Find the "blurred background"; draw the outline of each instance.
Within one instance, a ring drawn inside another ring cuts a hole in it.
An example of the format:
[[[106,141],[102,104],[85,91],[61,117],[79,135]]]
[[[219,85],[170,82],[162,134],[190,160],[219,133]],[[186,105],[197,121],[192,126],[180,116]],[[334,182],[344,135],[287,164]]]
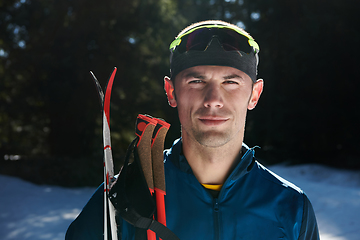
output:
[[[113,67],[118,68],[113,87],[111,102],[111,127],[112,145],[116,171],[120,169],[123,157],[129,143],[134,137],[135,119],[140,112],[163,118],[172,125],[167,135],[165,147],[170,147],[174,139],[180,137],[180,127],[176,110],[168,106],[163,87],[163,77],[169,74],[169,45],[180,30],[194,22],[211,19],[219,19],[233,23],[250,32],[260,46],[259,78],[263,78],[265,82],[264,92],[256,109],[249,112],[244,141],[250,146],[261,146],[256,150],[259,161],[267,165],[283,162],[288,164],[317,163],[337,168],[360,169],[359,87],[360,19],[360,2],[353,0],[136,0],[108,0],[104,1],[86,0],[64,0],[58,1],[32,0],[0,0],[0,174],[16,176],[40,184],[52,184],[70,187],[87,186],[97,186],[103,179],[102,118],[98,96],[89,71],[93,71],[104,88]]]

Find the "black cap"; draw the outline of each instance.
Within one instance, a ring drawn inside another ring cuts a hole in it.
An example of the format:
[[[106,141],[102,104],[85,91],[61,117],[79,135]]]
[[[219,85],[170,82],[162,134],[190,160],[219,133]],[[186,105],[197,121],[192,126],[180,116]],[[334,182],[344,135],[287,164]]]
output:
[[[185,69],[197,66],[211,65],[232,67],[242,71],[248,75],[255,83],[257,79],[257,75],[258,55],[254,50],[249,53],[247,53],[240,51],[225,51],[218,40],[217,36],[213,36],[213,37],[206,50],[204,51],[189,51],[182,53],[176,51],[171,51],[170,60],[170,68],[171,78],[175,79],[176,75]]]

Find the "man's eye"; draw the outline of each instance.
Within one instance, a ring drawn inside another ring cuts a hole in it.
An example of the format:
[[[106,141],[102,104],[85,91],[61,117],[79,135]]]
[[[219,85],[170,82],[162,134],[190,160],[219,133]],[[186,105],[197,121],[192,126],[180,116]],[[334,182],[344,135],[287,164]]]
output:
[[[199,79],[197,79],[189,81],[189,83],[202,83],[203,81]]]
[[[229,80],[224,82],[226,84],[238,84],[238,82]]]

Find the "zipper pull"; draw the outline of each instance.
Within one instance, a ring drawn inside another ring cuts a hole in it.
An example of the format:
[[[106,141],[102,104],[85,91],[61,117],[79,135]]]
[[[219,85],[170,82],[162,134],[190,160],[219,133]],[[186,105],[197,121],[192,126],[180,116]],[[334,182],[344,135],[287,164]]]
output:
[[[217,197],[215,200],[214,207],[214,211],[217,212],[219,211],[219,205]]]

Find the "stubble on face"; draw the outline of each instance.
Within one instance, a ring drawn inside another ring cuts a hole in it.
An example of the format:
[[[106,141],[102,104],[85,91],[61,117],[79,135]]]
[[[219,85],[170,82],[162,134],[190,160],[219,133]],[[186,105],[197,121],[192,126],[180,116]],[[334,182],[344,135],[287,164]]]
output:
[[[213,148],[222,147],[234,139],[239,138],[243,138],[246,114],[247,110],[247,105],[251,97],[251,91],[244,91],[245,87],[241,87],[240,82],[238,86],[243,90],[229,91],[228,95],[232,95],[233,98],[222,99],[224,100],[222,107],[204,107],[204,100],[199,99],[197,96],[184,94],[187,97],[184,97],[182,92],[176,95],[181,99],[181,104],[178,104],[179,115],[182,126],[182,135],[184,139],[188,139],[205,147]],[[225,72],[223,76],[225,80],[231,76],[237,76],[237,74]],[[207,121],[208,118],[212,118],[219,119],[219,121]],[[196,74],[185,72],[185,76],[189,75],[191,76]],[[244,96],[243,94],[250,95],[245,97],[245,99],[240,101]],[[235,106],[234,102],[238,102],[237,106]],[[250,83],[251,79],[247,79]],[[203,94],[202,92],[197,95]],[[241,98],[239,94],[243,96]]]
[[[182,126],[183,131],[194,140],[201,145],[205,147],[212,148],[222,147],[231,141],[235,137],[239,134],[242,129],[236,125],[241,124],[236,122],[236,120],[230,110],[224,109],[215,113],[210,113],[206,108],[199,108],[194,114],[193,121],[195,121],[191,126],[189,132],[186,127]],[[225,126],[220,126],[208,127],[205,130],[200,121],[198,119],[202,116],[214,116],[221,117],[225,119],[223,125]],[[230,127],[232,123],[235,126]],[[199,121],[198,123],[195,122]]]

